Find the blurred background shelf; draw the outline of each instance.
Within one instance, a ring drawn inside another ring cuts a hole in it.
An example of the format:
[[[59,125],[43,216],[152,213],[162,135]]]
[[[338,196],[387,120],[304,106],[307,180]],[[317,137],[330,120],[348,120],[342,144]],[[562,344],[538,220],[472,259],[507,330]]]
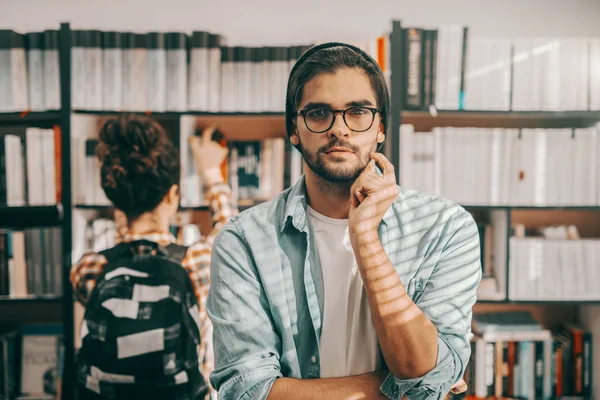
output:
[[[0,206],[0,228],[4,228],[23,229],[37,227],[52,227],[61,225],[63,218],[63,212],[62,207],[59,203],[58,205],[36,206]]]

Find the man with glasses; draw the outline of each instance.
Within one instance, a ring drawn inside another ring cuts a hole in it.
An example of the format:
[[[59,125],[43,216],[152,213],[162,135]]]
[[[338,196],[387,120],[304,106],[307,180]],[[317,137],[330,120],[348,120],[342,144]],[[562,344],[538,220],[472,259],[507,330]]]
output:
[[[329,43],[311,48],[299,59],[289,77],[286,106],[286,128],[292,144],[303,153],[305,177],[273,200],[243,212],[224,227],[214,243],[211,264],[211,283],[207,309],[214,326],[215,369],[210,379],[222,399],[352,399],[383,398],[440,399],[452,391],[465,391],[464,382],[460,382],[470,355],[471,314],[481,276],[478,231],[472,217],[457,204],[396,186],[393,166],[382,154],[375,152],[385,139],[388,120],[389,98],[383,74],[373,59],[357,48],[339,43]]]

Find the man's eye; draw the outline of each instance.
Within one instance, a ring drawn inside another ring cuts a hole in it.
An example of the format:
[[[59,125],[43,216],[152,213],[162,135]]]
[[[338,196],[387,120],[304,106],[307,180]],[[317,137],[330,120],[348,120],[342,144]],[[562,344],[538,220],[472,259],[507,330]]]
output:
[[[360,107],[356,107],[348,110],[348,113],[352,115],[359,116],[366,114],[368,110],[364,108]]]
[[[308,111],[306,115],[311,119],[322,119],[327,118],[330,113],[329,110],[323,109],[313,109]]]

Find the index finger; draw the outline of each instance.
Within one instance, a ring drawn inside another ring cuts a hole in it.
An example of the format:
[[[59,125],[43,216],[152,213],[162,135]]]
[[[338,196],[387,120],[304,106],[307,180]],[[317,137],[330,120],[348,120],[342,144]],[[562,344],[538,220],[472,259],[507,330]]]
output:
[[[203,144],[208,144],[212,140],[212,136],[215,131],[216,131],[217,125],[215,124],[211,124],[203,130],[202,134],[202,138]]]
[[[392,165],[389,161],[383,154],[375,152],[370,154],[371,158],[373,159],[379,164],[383,171],[384,176],[388,175],[393,172],[394,168],[393,163]]]

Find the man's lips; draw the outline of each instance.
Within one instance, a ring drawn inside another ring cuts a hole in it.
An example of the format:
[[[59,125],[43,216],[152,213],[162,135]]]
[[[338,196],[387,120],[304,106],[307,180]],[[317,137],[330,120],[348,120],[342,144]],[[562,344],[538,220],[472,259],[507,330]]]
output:
[[[326,154],[334,152],[344,152],[351,153],[353,152],[349,149],[344,147],[334,147],[324,152],[326,153]]]

